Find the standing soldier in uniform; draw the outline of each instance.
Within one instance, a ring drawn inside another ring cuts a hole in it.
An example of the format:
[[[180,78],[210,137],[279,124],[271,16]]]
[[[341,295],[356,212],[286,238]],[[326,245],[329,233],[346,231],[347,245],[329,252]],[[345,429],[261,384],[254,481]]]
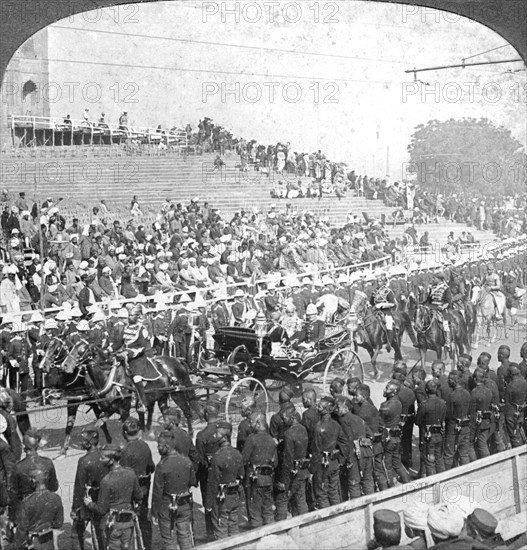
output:
[[[197,485],[193,466],[188,458],[177,451],[175,438],[172,432],[164,431],[158,437],[158,449],[161,459],[155,469],[152,500],[152,517],[154,524],[158,524],[163,544],[162,550],[188,550],[193,546],[191,529],[193,506],[191,487]],[[172,534],[175,527],[176,537]]]
[[[140,437],[140,427],[139,422],[135,417],[130,417],[123,423],[122,432],[127,443],[122,452],[120,466],[132,469],[136,475],[143,495],[136,509],[143,540],[145,550],[151,550],[152,540],[152,526],[148,514],[151,475],[155,469],[150,448]]]
[[[507,345],[501,345],[498,349],[497,358],[501,365],[497,368],[498,388],[500,397],[500,401],[504,399],[505,389],[507,384],[509,380],[510,351],[510,347]]]
[[[401,429],[401,460],[404,467],[408,470],[412,467],[412,448],[413,430],[415,414],[415,403],[416,399],[414,391],[409,386],[414,384],[407,383],[407,365],[403,363],[394,367],[392,378],[400,383],[400,389],[396,396],[402,404],[400,425]]]
[[[33,548],[37,550],[55,550],[53,529],[60,529],[64,521],[64,512],[61,497],[47,488],[47,471],[36,466],[27,473],[33,490],[21,503],[15,539],[15,548]]]
[[[216,430],[218,422],[218,409],[213,403],[209,402],[206,406],[204,412],[204,417],[207,425],[204,429],[197,433],[196,440],[196,448],[199,459],[199,468],[197,473],[197,477],[199,482],[203,505],[205,510],[205,517],[206,535],[209,540],[214,537],[214,531],[211,514],[205,505],[206,499],[209,471],[212,458],[219,448],[219,444],[216,438]]]
[[[40,433],[34,429],[30,429],[25,434],[23,440],[24,449],[26,453],[26,457],[18,462],[14,467],[11,474],[10,485],[8,490],[10,495],[10,519],[16,524],[20,506],[24,498],[33,492],[34,488],[30,478],[29,473],[34,470],[43,470],[47,489],[55,493],[58,489],[58,482],[53,462],[48,458],[38,455],[38,449],[41,439]]]
[[[175,439],[176,451],[190,459],[196,473],[198,471],[200,460],[198,453],[191,437],[185,430],[180,427],[181,417],[182,414],[180,408],[170,407],[164,411],[161,421],[163,425],[163,430],[171,432]]]
[[[400,389],[400,385],[397,381],[391,380],[386,386],[382,395],[387,399],[381,405],[379,411],[380,422],[379,427],[383,437],[384,460],[389,486],[393,486],[394,482],[394,477],[397,475],[402,483],[408,483],[410,480],[408,473],[401,462],[401,438],[400,418],[402,407],[401,403],[396,396]]]
[[[133,502],[141,502],[143,494],[134,471],[120,466],[121,452],[120,446],[114,445],[105,445],[102,449],[102,463],[108,467],[110,471],[101,481],[100,489],[96,504],[88,495],[84,499],[84,504],[91,511],[102,517],[101,526],[105,533],[105,542],[107,550],[126,550],[130,545],[134,528],[134,521]]]
[[[9,384],[11,389],[25,393],[28,391],[31,382],[29,372],[29,345],[26,332],[26,327],[22,322],[14,323],[11,333],[11,337],[7,346],[6,354],[9,374]]]
[[[430,380],[426,383],[425,390],[428,397],[419,407],[416,417],[416,423],[420,429],[420,439],[424,448],[420,456],[424,457],[425,467],[425,474],[428,476],[436,474],[444,471],[443,452],[443,435],[446,409],[446,405],[445,401],[437,396],[438,386],[436,380]]]
[[[379,427],[379,413],[376,407],[371,403],[369,389],[367,385],[361,384],[356,387],[352,394],[354,405],[352,412],[364,420],[372,433],[373,469],[373,476],[379,492],[388,488],[388,482],[387,473],[384,464],[382,437]]]
[[[466,390],[471,391],[471,388],[469,387],[471,375],[470,371],[470,367],[472,362],[472,357],[468,354],[460,354],[457,363],[457,369],[460,374],[460,383]]]
[[[311,470],[313,474],[313,484],[317,507],[321,509],[341,502],[339,473],[341,465],[347,456],[348,452],[345,436],[339,424],[331,418],[335,405],[335,400],[331,397],[325,396],[318,403],[318,409],[320,416],[319,422],[315,425],[311,466]]]
[[[473,374],[475,386],[471,393],[471,397],[469,413],[470,417],[470,437],[471,443],[474,447],[471,451],[471,459],[478,458],[483,458],[489,456],[488,440],[490,435],[490,428],[492,393],[484,384],[484,373],[481,369],[476,368]]]
[[[314,389],[308,389],[303,392],[302,397],[302,403],[305,410],[302,412],[301,423],[306,429],[308,436],[308,445],[307,456],[312,455],[313,451],[314,431],[316,424],[320,419],[320,415],[317,406],[317,395]],[[313,490],[312,476],[310,476],[307,481],[306,494],[307,503],[310,511],[315,510],[315,500]],[[295,408],[295,415],[297,413]]]
[[[506,447],[504,440],[505,432],[504,418],[501,410],[502,406],[500,402],[500,397],[497,383],[491,378],[489,365],[487,361],[480,362],[478,358],[478,367],[484,372],[484,386],[490,390],[492,394],[491,407],[490,405],[491,412],[489,440],[488,441],[489,451],[493,454],[504,451]],[[473,379],[471,379],[471,390],[475,385]]]
[[[519,368],[515,366],[509,366],[510,381],[506,388],[504,395],[505,401],[504,409],[505,423],[512,448],[516,448],[526,443],[526,435],[524,429],[525,410],[527,405],[527,381],[521,376],[521,372]]]
[[[314,437],[314,430],[317,423],[320,419],[320,415],[317,406],[317,396],[314,389],[308,389],[303,392],[302,399],[302,403],[305,410],[303,411],[301,421],[302,425],[306,428],[308,435],[308,454],[312,454],[312,444]]]
[[[347,475],[340,477],[346,481],[346,486],[342,488],[343,499],[348,500],[359,497],[363,494],[369,494],[374,493],[372,433],[365,421],[350,411],[347,398],[339,395],[336,399],[336,416],[346,438],[348,455],[341,471],[345,468]]]
[[[470,450],[470,421],[469,416],[470,398],[470,393],[465,389],[461,383],[458,371],[451,371],[448,376],[448,382],[452,390],[447,397],[446,404],[444,447],[444,461],[445,469],[449,470],[455,465],[464,465],[470,462],[469,454]]]
[[[40,312],[34,312],[30,320],[30,323],[27,328],[28,341],[30,345],[30,356],[32,356],[32,366],[34,377],[34,382],[35,396],[38,397],[42,395],[43,381],[42,371],[40,367],[40,363],[41,359],[44,354],[44,350],[42,349],[41,336],[43,329],[42,323],[44,322],[44,318]]]
[[[435,360],[432,364],[432,378],[436,381],[437,385],[437,396],[443,400],[446,401],[451,389],[448,383],[448,378],[445,374],[445,363],[440,360]]]
[[[275,440],[269,435],[267,423],[264,414],[255,411],[250,417],[250,421],[253,433],[250,434],[245,443],[242,453],[243,462],[245,467],[245,483],[247,487],[246,495],[248,496],[247,505],[249,516],[250,527],[255,528],[274,522],[273,501],[273,486],[274,470],[278,463],[277,454],[277,446]]]
[[[255,412],[256,404],[253,398],[247,395],[241,402],[241,409],[240,413],[242,418],[238,426],[236,447],[239,452],[242,452],[247,439],[252,432],[250,417]]]
[[[244,475],[242,454],[231,446],[232,427],[230,423],[224,422],[218,422],[216,429],[216,438],[219,445],[219,449],[212,458],[209,470],[205,503],[205,507],[211,514],[215,539],[222,539],[239,533],[238,518],[238,513],[240,502],[240,483]]]
[[[7,506],[9,501],[7,492],[8,482],[13,468],[15,464],[15,458],[11,448],[4,436],[4,434],[8,427],[7,422],[3,415],[0,414],[0,515],[3,515],[4,510]]]
[[[86,428],[81,433],[81,446],[86,450],[86,454],[79,459],[75,478],[74,487],[72,509],[70,516],[73,521],[72,530],[72,539],[77,539],[80,550],[84,550],[84,544],[86,524],[91,521],[97,539],[99,550],[104,549],[104,538],[101,529],[101,518],[93,514],[84,504],[84,497],[88,495],[96,502],[101,481],[109,470],[101,461],[102,453],[98,447],[99,433],[97,429]]]
[[[276,497],[275,502],[276,506],[275,521],[286,520],[289,505],[293,516],[293,517],[308,512],[306,497],[306,483],[309,477],[308,440],[308,434],[306,429],[298,420],[298,414],[294,405],[291,401],[283,408],[281,412],[286,429],[284,436],[283,451],[280,457],[276,472]]]

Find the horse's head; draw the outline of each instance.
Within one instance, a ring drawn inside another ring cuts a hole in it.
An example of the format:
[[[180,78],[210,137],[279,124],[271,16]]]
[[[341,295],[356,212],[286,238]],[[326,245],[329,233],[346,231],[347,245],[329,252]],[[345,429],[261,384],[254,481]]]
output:
[[[431,314],[429,309],[426,305],[418,304],[416,308],[415,319],[415,328],[419,331],[424,330],[426,326],[430,324],[430,316]]]
[[[476,305],[478,302],[481,296],[481,292],[482,288],[478,285],[474,285],[472,288],[471,299],[472,304]]]
[[[62,341],[57,338],[53,338],[48,346],[44,355],[41,360],[40,364],[40,368],[43,370],[48,371],[57,360],[60,353],[64,345],[63,341]]]
[[[90,345],[87,341],[83,340],[78,340],[69,351],[66,357],[62,363],[62,368],[66,371],[72,372],[76,368],[86,363],[91,357],[91,349]]]

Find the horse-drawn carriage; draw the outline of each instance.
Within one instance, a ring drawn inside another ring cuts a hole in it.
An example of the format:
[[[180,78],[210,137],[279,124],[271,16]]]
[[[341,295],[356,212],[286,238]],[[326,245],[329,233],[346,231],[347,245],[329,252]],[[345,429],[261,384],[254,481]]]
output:
[[[218,329],[214,335],[215,346],[213,351],[201,350],[197,356],[196,369],[203,380],[221,379],[230,389],[226,402],[226,418],[236,423],[239,419],[242,399],[250,394],[262,410],[269,411],[270,401],[274,401],[273,393],[285,386],[291,387],[296,396],[301,395],[304,381],[314,384],[322,383],[322,391],[327,394],[332,380],[338,377],[345,379],[352,376],[356,376],[363,380],[364,372],[361,360],[355,351],[348,331],[337,325],[327,328],[325,337],[314,345],[295,350],[291,345],[273,345],[268,336],[259,337],[253,329],[234,327],[223,327]]]

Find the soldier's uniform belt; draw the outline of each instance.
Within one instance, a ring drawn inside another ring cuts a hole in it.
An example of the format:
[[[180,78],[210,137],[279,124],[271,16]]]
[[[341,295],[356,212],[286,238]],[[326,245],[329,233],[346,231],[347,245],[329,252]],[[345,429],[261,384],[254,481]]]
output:
[[[182,506],[188,504],[192,501],[192,495],[189,490],[188,492],[174,494],[168,493],[164,493],[163,497],[168,497],[171,502],[171,507],[175,507]]]
[[[110,509],[108,517],[108,522],[110,525],[115,524],[119,524],[120,528],[132,527],[134,520],[136,516],[135,512],[131,510],[122,510]]]
[[[329,466],[330,462],[332,462],[336,461],[339,453],[339,449],[335,449],[331,451],[322,451],[321,454],[321,463],[323,467],[325,467]]]
[[[237,480],[232,482],[226,483],[220,483],[219,485],[220,491],[224,493],[225,494],[233,494],[238,493],[240,484],[240,480]]]
[[[457,418],[455,419],[456,423],[456,426],[460,428],[467,427],[469,426],[470,422],[470,418],[468,417],[464,418]]]
[[[272,476],[274,471],[273,467],[269,465],[252,465],[252,473],[257,476]]]
[[[427,431],[432,434],[438,434],[442,433],[443,429],[442,425],[435,424],[437,425],[426,425],[425,427],[426,431]]]
[[[484,420],[490,420],[492,417],[492,411],[488,410],[483,410],[485,411],[480,411],[481,413],[481,419]]]
[[[308,458],[303,458],[305,459],[294,460],[293,463],[293,470],[303,470],[309,468],[310,463],[310,459]]]
[[[395,427],[395,428],[386,429],[390,437],[397,438],[401,436],[401,430],[399,427]]]
[[[46,544],[53,541],[53,528],[49,528],[36,532],[28,532],[28,538],[27,549],[32,550],[34,547],[35,541],[40,545]]]
[[[146,487],[150,485],[151,474],[144,474],[143,475],[139,475],[138,478],[139,485],[142,487]]]

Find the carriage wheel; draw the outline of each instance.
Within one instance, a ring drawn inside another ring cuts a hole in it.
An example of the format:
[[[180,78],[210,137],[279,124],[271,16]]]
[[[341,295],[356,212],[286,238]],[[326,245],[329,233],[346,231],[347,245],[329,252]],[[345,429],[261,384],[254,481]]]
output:
[[[325,394],[329,394],[329,387],[331,383],[335,378],[340,377],[345,381],[350,377],[359,377],[362,383],[364,376],[364,371],[361,359],[355,351],[348,347],[336,351],[329,359],[324,371],[323,380],[323,391]]]
[[[251,377],[246,377],[234,383],[227,396],[225,408],[225,417],[226,421],[231,423],[233,427],[233,441],[236,441],[238,425],[242,419],[241,412],[241,404],[245,397],[251,397],[255,400],[257,409],[263,412],[268,416],[269,408],[269,398],[264,385],[256,379]]]

